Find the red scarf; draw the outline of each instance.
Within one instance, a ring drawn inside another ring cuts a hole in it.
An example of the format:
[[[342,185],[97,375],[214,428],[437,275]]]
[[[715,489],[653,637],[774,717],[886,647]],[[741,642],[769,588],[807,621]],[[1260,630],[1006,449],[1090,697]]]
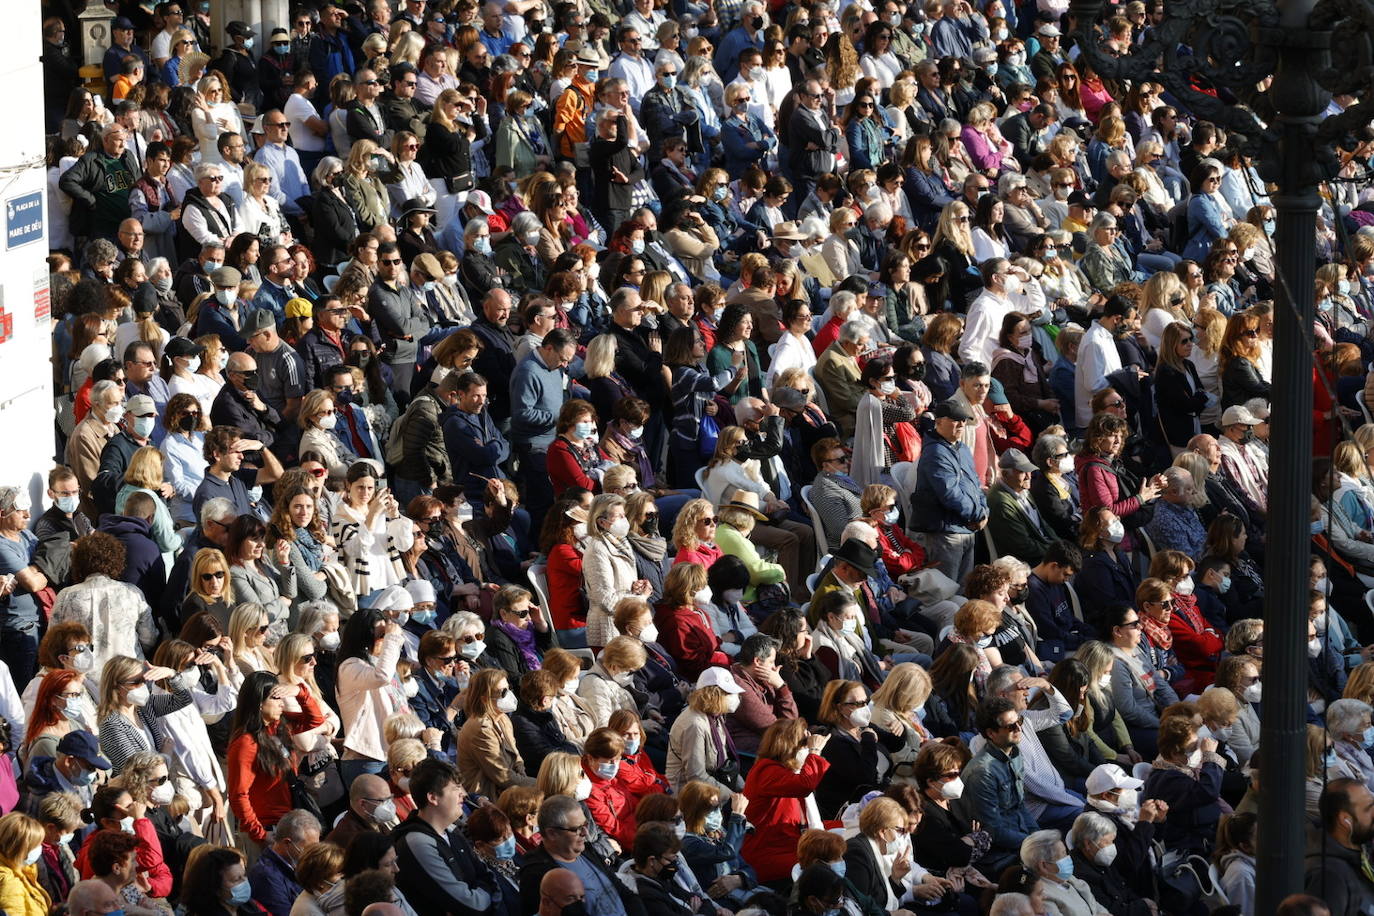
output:
[[[1153,646],[1166,652],[1172,649],[1173,636],[1167,624],[1161,623],[1147,614],[1141,614],[1140,619],[1142,623],[1145,635]]]

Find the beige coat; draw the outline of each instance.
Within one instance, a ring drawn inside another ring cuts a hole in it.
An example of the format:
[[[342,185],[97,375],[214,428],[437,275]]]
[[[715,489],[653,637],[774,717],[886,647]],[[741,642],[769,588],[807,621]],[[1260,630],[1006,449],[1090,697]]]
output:
[[[508,787],[533,785],[536,781],[526,774],[524,762],[516,748],[512,725],[507,714],[469,718],[460,731],[457,744],[457,762],[461,779],[468,792],[494,800]]]

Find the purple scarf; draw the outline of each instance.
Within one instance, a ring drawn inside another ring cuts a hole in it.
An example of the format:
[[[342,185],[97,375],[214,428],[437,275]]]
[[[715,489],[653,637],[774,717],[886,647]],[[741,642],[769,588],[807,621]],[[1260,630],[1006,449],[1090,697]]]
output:
[[[523,629],[503,621],[497,620],[492,623],[504,631],[515,643],[523,658],[528,669],[532,671],[541,669],[541,662],[535,650],[535,639],[532,627]]]

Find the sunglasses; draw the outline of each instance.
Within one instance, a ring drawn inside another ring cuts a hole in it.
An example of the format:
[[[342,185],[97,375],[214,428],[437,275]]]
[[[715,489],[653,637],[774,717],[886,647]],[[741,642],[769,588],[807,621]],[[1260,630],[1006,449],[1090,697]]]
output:
[[[270,625],[262,625],[256,628],[259,634],[265,634],[268,632]]]
[[[215,579],[223,579],[225,575],[222,570],[218,571],[202,573],[200,577],[202,581],[207,581]]]
[[[316,656],[314,652],[303,655],[299,660],[299,663],[304,664],[314,663],[316,660]]]

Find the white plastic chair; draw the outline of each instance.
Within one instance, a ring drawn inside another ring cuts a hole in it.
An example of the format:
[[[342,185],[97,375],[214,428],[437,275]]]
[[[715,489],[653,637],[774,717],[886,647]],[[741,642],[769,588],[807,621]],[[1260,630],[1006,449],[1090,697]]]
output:
[[[891,465],[891,474],[901,497],[901,508],[904,515],[909,511],[910,500],[916,483],[916,462],[902,461]]]
[[[704,496],[706,492],[706,476],[707,468],[703,466],[695,471],[694,478],[698,489]]]
[[[828,541],[821,517],[811,501],[810,496],[812,489],[811,484],[801,488],[801,497],[811,521],[815,536],[817,555],[818,560],[825,555],[828,550]]]
[[[1132,771],[1132,776],[1137,779],[1144,781],[1148,778],[1153,768],[1151,763],[1145,761],[1141,761],[1133,766]]]
[[[528,569],[527,574],[542,613],[549,622],[549,626],[553,626],[550,614],[549,589],[546,564],[532,564]],[[594,655],[589,648],[569,648],[565,651],[586,662],[588,667],[595,659]]]

